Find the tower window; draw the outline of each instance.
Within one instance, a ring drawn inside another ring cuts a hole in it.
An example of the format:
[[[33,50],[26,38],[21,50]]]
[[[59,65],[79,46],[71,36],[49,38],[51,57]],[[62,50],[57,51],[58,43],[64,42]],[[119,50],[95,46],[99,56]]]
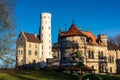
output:
[[[46,18],[46,16],[43,17]]]
[[[50,31],[50,26],[48,28]]]
[[[49,36],[50,38],[50,33]]]
[[[43,25],[42,28],[43,29],[44,29]]]
[[[47,23],[47,21],[44,22]]]

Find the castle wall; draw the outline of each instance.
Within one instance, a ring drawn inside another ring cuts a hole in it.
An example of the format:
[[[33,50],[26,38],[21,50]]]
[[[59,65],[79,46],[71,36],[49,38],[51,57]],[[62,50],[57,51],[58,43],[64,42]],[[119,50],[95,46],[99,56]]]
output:
[[[106,59],[99,59],[99,52],[103,53],[103,56],[101,57],[105,57],[107,52],[107,48],[103,46],[97,46],[91,45],[87,45],[86,53],[87,57],[87,61],[86,65],[90,65],[89,66],[94,68],[95,69],[97,70],[94,72],[99,73],[100,71],[100,66],[103,65],[106,67]],[[88,56],[89,51],[92,52],[93,50],[93,53],[94,55],[93,54],[94,58],[89,58],[89,54]],[[102,71],[105,72],[105,69]]]
[[[22,34],[20,34],[18,39],[16,43],[16,60],[17,58],[16,63],[17,66],[25,64],[25,57],[26,51],[25,53],[25,48],[26,42],[25,44],[26,41],[24,36],[22,32],[20,33]]]
[[[38,43],[26,42],[26,64],[32,63],[36,63],[39,62],[39,44]]]

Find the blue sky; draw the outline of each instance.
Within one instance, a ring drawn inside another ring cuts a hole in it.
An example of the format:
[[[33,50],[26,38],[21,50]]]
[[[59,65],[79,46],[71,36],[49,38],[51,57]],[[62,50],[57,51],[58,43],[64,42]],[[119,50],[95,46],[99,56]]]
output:
[[[65,23],[66,25],[66,29],[68,30],[72,23],[72,20],[74,20],[74,22],[79,29],[81,25],[82,26],[82,30],[87,31],[89,27],[90,29],[90,31],[96,35],[101,34],[103,33],[108,35],[109,36],[113,36],[120,33],[120,0],[18,0],[15,12],[17,20],[17,31],[19,35],[20,30],[22,30],[29,33],[38,33],[40,25],[40,13],[45,12],[50,12],[52,15],[52,43],[57,42],[58,37],[58,33],[60,26],[64,32],[65,28]]]

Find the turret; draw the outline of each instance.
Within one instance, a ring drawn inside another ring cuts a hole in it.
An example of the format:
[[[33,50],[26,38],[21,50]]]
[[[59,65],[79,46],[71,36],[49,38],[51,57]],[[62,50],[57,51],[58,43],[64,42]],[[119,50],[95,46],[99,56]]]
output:
[[[49,13],[43,12],[45,13],[41,13],[41,21],[40,34],[40,38],[42,45],[42,56],[41,54],[42,58],[42,61],[45,61],[45,63],[47,58],[52,58],[51,45],[52,47],[51,40],[51,14]]]
[[[101,42],[105,44],[106,47],[107,45],[107,35],[105,34],[101,34],[97,36],[99,37],[98,38],[99,42]]]

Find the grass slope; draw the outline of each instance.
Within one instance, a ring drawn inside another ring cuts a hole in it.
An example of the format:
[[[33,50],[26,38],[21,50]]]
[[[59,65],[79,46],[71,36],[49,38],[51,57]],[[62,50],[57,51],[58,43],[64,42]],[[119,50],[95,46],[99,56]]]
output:
[[[30,71],[23,71],[9,72],[0,72],[0,80],[77,80],[77,77],[74,76],[70,74],[62,72],[48,71],[38,70],[40,71],[32,70]]]

